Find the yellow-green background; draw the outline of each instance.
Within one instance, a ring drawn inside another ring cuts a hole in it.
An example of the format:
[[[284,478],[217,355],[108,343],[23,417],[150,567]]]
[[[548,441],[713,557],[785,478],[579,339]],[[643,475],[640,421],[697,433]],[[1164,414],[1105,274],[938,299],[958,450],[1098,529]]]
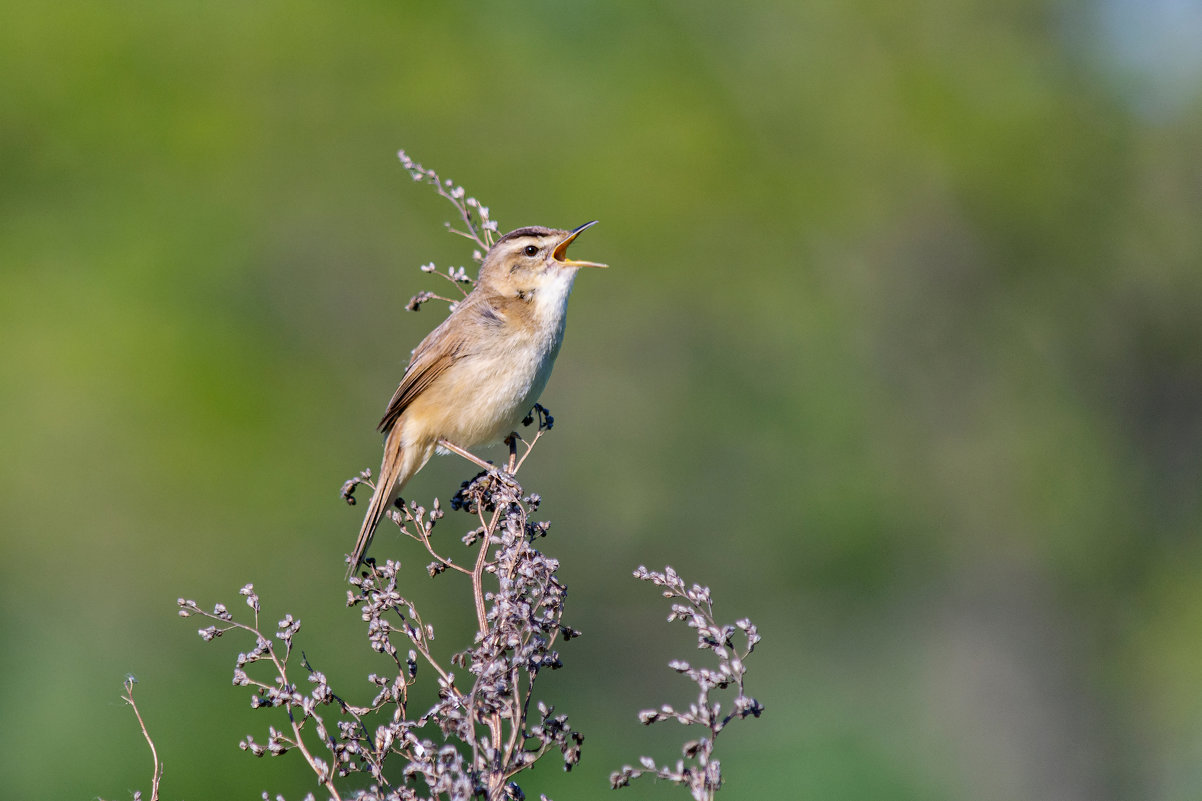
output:
[[[731,727],[718,744],[732,799],[1193,799],[1202,794],[1202,130],[1197,3],[913,1],[399,3],[395,2],[17,2],[0,23],[0,754],[6,798],[120,799],[149,786],[150,756],[118,691],[130,672],[165,767],[164,799],[257,799],[264,789],[296,800],[314,787],[298,755],[255,761],[235,744],[280,719],[247,710],[247,692],[228,683],[238,639],[205,645],[174,611],[177,596],[238,606],[237,587],[255,581],[269,622],[288,611],[304,621],[299,644],[347,697],[367,699],[366,673],[384,669],[343,600],[342,563],[362,512],[339,501],[340,482],[380,458],[375,424],[412,347],[443,311],[401,312],[410,294],[440,286],[416,266],[472,264],[464,242],[440,230],[453,209],[403,172],[394,155],[402,147],[485,201],[504,228],[599,221],[573,252],[613,267],[579,276],[560,362],[544,397],[558,423],[522,475],[540,493],[570,595],[567,620],[584,631],[542,690],[587,735],[581,767],[565,777],[552,761],[524,783],[528,798],[608,799],[607,773],[646,752],[671,761],[687,733],[674,724],[642,730],[636,710],[691,695],[665,661],[695,655],[687,632],[665,627],[665,604],[629,571],[668,563],[714,590],[722,618],[752,617],[766,638],[750,662],[749,690],[768,707],[762,720]],[[471,636],[466,590],[452,575],[430,583],[416,550],[386,534],[376,542],[412,567],[410,590],[450,652]],[[444,457],[414,481],[407,495],[443,497],[473,470]],[[619,797],[686,798],[680,789],[647,783]]]

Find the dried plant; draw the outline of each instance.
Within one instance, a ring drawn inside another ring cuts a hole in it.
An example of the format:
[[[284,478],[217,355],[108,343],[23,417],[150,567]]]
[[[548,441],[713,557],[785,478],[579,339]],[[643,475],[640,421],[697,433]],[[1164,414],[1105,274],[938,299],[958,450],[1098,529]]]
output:
[[[423,570],[429,578],[457,573],[470,583],[477,633],[472,644],[448,656],[434,649],[435,628],[409,598],[400,561],[368,559],[347,592],[346,603],[365,623],[369,648],[386,658],[387,669],[367,675],[371,696],[356,704],[334,690],[323,673],[295,645],[301,621],[286,613],[273,626],[261,620],[262,602],[251,583],[238,590],[251,612],[240,619],[221,602],[208,609],[183,597],[177,602],[180,616],[208,621],[198,632],[207,643],[229,634],[246,637],[253,645],[235,657],[233,684],[251,688],[251,707],[276,716],[261,741],[247,734],[238,745],[256,757],[298,752],[332,801],[502,800],[526,797],[514,778],[550,752],[559,751],[565,771],[579,763],[582,738],[554,708],[535,697],[535,684],[542,671],[562,667],[557,645],[579,634],[562,622],[566,591],[557,574],[559,563],[534,547],[548,533],[549,523],[532,520],[541,502],[537,493],[525,494],[516,477],[533,449],[555,420],[538,404],[522,423],[537,426],[529,441],[511,435],[507,463],[464,482],[449,503],[450,511],[466,514],[472,522],[460,541],[476,554],[462,565],[448,553],[440,524],[446,512],[436,497],[429,508],[399,501],[387,517],[431,559]],[[759,703],[742,695],[743,661],[759,637],[747,621],[721,628],[714,623],[708,589],[687,589],[669,567],[663,575],[640,568],[635,575],[663,586],[665,596],[682,598],[669,620],[682,619],[697,630],[700,642],[720,657],[718,672],[672,663],[702,686],[701,700],[684,713],[666,707],[639,715],[644,723],[668,718],[708,727],[710,736],[686,745],[685,754],[697,767],[658,768],[644,758],[644,770],[624,768],[612,778],[615,788],[648,771],[694,788],[694,798],[710,798],[722,779],[712,755],[713,738],[734,716],[759,715]],[[487,209],[458,186],[413,161],[403,150],[398,157],[414,179],[429,183],[457,208],[463,228],[447,227],[479,246],[473,257],[479,263],[498,230]],[[437,702],[426,710],[411,710],[410,689],[428,673],[437,686]],[[151,801],[157,801],[162,765],[132,696],[132,678],[126,682],[124,699],[133,707],[155,763]],[[420,269],[442,276],[464,295],[475,283],[461,266],[441,272],[431,262]],[[720,719],[718,705],[710,705],[709,692],[737,684],[735,711]],[[351,505],[361,483],[375,489],[370,469],[344,483],[341,496]],[[436,298],[454,305],[458,299],[423,291],[409,301],[410,310]],[[734,628],[742,629],[749,643],[742,653],[729,651]]]
[[[673,660],[668,666],[692,680],[699,688],[698,699],[685,711],[666,704],[659,709],[639,711],[638,718],[644,725],[670,720],[707,730],[705,734],[684,744],[681,759],[673,766],[659,765],[649,756],[640,757],[641,769],[627,765],[610,775],[611,785],[615,788],[628,786],[631,780],[647,774],[688,788],[696,801],[709,801],[722,785],[721,764],[713,758],[714,744],[720,732],[732,721],[750,716],[759,717],[763,709],[762,705],[744,692],[745,661],[761,638],[755,626],[747,619],[740,619],[732,625],[719,625],[714,618],[710,589],[696,584],[689,587],[669,565],[661,574],[641,566],[634,573],[635,577],[663,588],[663,597],[678,600],[672,604],[668,622],[681,621],[695,631],[698,648],[712,653],[717,659],[717,668],[695,667],[682,660]],[[723,716],[721,703],[714,699],[714,692],[733,688],[735,693],[731,710]],[[734,645],[736,632],[742,632],[742,648]]]
[[[120,698],[131,707],[139,725],[142,734],[148,745],[153,762],[153,768],[151,782],[151,794],[148,801],[159,801],[159,789],[163,771],[163,766],[158,757],[156,746],[147,728],[133,695],[133,689],[138,680],[130,674],[123,683],[124,694]],[[133,801],[142,801],[143,797],[141,791],[134,791],[132,797]]]
[[[433,560],[425,569],[430,576],[456,571],[471,581],[478,631],[473,645],[444,659],[432,647],[436,630],[401,590],[402,564],[390,559],[381,564],[369,559],[347,594],[347,605],[360,611],[371,649],[388,657],[389,670],[368,676],[375,697],[358,706],[331,689],[325,675],[302,656],[301,663],[309,687],[303,690],[291,661],[300,621],[286,614],[269,633],[260,624],[260,599],[250,584],[240,589],[254,618],[240,622],[222,603],[207,611],[192,600],[179,599],[180,614],[212,620],[199,634],[208,642],[235,630],[252,636],[254,647],[236,657],[234,684],[253,688],[252,708],[284,708],[287,725],[269,728],[266,742],[243,738],[240,747],[262,757],[298,750],[333,800],[344,798],[334,780],[359,773],[368,774],[371,786],[354,797],[392,801],[524,797],[514,777],[550,751],[559,751],[566,770],[578,763],[582,738],[554,708],[534,698],[535,682],[542,671],[562,666],[556,645],[578,633],[561,622],[566,591],[556,574],[558,562],[535,549],[534,543],[546,535],[550,524],[530,520],[539,503],[538,495],[524,495],[514,476],[538,438],[551,426],[551,417],[538,407],[538,431],[520,460],[513,442],[505,476],[485,471],[463,484],[450,506],[471,516],[475,524],[462,540],[477,549],[474,565],[459,565],[439,549],[435,529],[444,513],[437,499],[429,511],[413,502],[391,514],[404,535],[420,543]],[[427,668],[438,685],[438,701],[432,708],[415,712],[409,708],[410,689]],[[400,783],[384,768],[394,760],[402,763]],[[359,477],[343,489],[347,497],[370,478]]]
[[[426,168],[412,159],[405,151],[401,149],[398,153],[399,160],[415,181],[425,182],[434,187],[438,194],[450,201],[459,214],[463,229],[456,228],[452,222],[444,223],[449,231],[472,241],[476,246],[471,258],[478,264],[482,263],[485,255],[495,242],[499,229],[498,223],[490,217],[490,210],[475,198],[467,195],[466,190],[449,179],[442,179],[434,170]],[[474,288],[476,281],[468,275],[464,267],[448,267],[445,272],[440,272],[434,262],[420,266],[423,272],[439,275],[447,280],[461,293],[460,298],[465,297],[469,291],[465,286]],[[455,307],[457,299],[445,297],[430,291],[423,291],[413,296],[406,306],[407,310],[417,311],[423,303],[433,300],[442,300]]]
[[[445,512],[437,498],[430,509],[401,502],[388,515],[404,535],[418,542],[431,559],[424,571],[431,577],[459,572],[471,585],[477,631],[474,643],[452,655],[438,654],[433,646],[435,630],[402,588],[404,576],[400,561],[368,559],[364,570],[351,579],[346,604],[360,612],[371,649],[388,657],[388,670],[367,676],[374,696],[358,705],[331,689],[325,675],[302,654],[303,683],[292,660],[299,621],[286,614],[270,632],[260,624],[260,598],[249,583],[240,590],[252,612],[251,620],[238,620],[222,603],[208,610],[191,600],[179,599],[180,615],[211,620],[199,633],[207,642],[234,631],[251,636],[254,646],[235,659],[234,684],[252,688],[251,707],[284,710],[287,725],[269,727],[265,742],[246,736],[240,747],[258,756],[299,751],[332,800],[343,798],[337,779],[365,773],[371,784],[354,795],[362,799],[496,799],[524,797],[514,777],[550,751],[559,750],[566,770],[578,763],[582,738],[562,715],[533,695],[540,672],[562,666],[556,645],[578,633],[561,622],[566,590],[556,575],[558,563],[533,547],[548,532],[549,524],[531,519],[539,504],[538,494],[524,495],[515,475],[554,419],[538,405],[523,423],[538,425],[529,443],[512,436],[506,469],[485,471],[463,485],[449,506],[473,518],[462,543],[476,550],[472,564],[460,565],[449,555],[436,529]],[[477,244],[474,260],[481,261],[498,230],[487,209],[461,187],[416,163],[402,151],[398,157],[415,180],[428,182],[457,209],[463,227],[447,227]],[[438,685],[438,703],[426,710],[410,709],[410,688],[428,671]],[[473,282],[462,266],[441,272],[431,262],[421,271],[440,275],[466,295]],[[368,470],[344,484],[341,495],[352,505],[359,484],[375,485]],[[408,307],[415,310],[430,299],[455,300],[427,292],[414,297]],[[395,760],[401,763],[401,772],[385,770]]]

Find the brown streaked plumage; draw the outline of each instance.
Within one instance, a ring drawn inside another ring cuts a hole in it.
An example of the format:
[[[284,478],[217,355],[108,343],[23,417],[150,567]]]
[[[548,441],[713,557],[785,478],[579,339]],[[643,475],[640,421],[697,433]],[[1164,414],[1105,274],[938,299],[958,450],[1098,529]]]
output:
[[[502,236],[486,254],[475,289],[418,345],[378,427],[386,435],[382,465],[355,547],[349,558],[348,578],[364,558],[376,527],[406,483],[438,449],[466,450],[499,441],[510,433],[533,406],[547,382],[563,339],[568,299],[578,268],[607,266],[565,257],[568,245],[594,221],[569,231],[539,227],[519,228]]]

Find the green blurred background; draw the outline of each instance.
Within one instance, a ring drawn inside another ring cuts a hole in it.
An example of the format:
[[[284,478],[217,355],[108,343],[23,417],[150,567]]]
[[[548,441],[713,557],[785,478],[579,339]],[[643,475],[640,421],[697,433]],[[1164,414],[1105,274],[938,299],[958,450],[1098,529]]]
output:
[[[574,250],[613,268],[579,276],[559,367],[543,399],[558,421],[524,472],[526,488],[539,491],[571,594],[567,620],[584,631],[541,689],[587,736],[581,767],[566,777],[552,761],[523,783],[529,797],[609,798],[608,772],[644,753],[674,760],[685,730],[637,725],[637,709],[692,696],[664,662],[694,655],[688,632],[665,627],[665,603],[630,570],[667,564],[713,588],[722,618],[752,617],[766,638],[750,662],[750,691],[768,707],[762,720],[732,727],[718,744],[732,799],[1193,799],[1202,796],[1202,94],[1202,10],[1196,0],[830,2],[327,3],[15,2],[0,24],[0,598],[0,757],[7,798],[118,799],[149,785],[150,756],[118,692],[128,671],[166,767],[164,799],[300,798],[314,786],[298,755],[255,761],[235,744],[270,724],[228,680],[240,640],[205,645],[174,611],[177,596],[236,604],[238,587],[255,581],[270,621],[288,611],[304,621],[299,644],[346,695],[367,698],[366,672],[384,669],[343,600],[342,562],[362,515],[337,498],[342,480],[379,462],[377,422],[412,347],[444,311],[401,312],[410,294],[440,287],[418,264],[471,265],[469,248],[441,228],[454,210],[398,166],[399,147],[485,201],[504,228],[602,221]],[[452,575],[428,581],[419,552],[385,534],[375,551],[399,553],[413,570],[411,590],[450,652],[471,636],[466,590]],[[447,457],[425,469],[406,495],[444,497],[474,471]],[[647,783],[620,797],[684,798],[680,789]]]

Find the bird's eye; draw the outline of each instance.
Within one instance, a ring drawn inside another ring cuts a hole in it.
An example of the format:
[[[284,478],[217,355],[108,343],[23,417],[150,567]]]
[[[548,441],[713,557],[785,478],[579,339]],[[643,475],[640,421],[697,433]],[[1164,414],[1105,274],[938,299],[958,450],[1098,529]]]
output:
[[[539,252],[539,248],[533,245],[529,245],[525,247],[524,252],[527,256],[533,257]]]

